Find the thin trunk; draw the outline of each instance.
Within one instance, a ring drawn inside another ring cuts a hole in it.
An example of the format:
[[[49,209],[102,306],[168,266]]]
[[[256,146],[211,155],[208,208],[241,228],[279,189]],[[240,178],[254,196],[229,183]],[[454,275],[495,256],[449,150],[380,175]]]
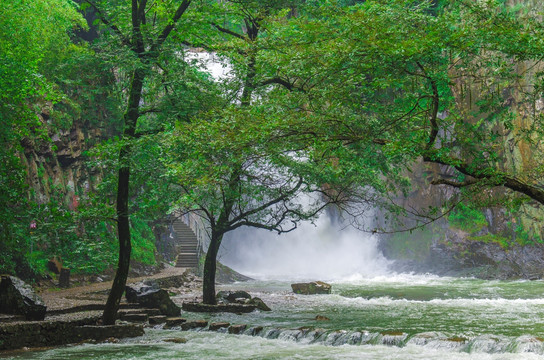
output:
[[[125,288],[130,265],[131,245],[129,210],[130,159],[132,148],[130,143],[126,143],[122,147],[119,154],[119,161],[120,167],[119,171],[117,195],[117,216],[119,247],[119,255],[117,271],[106,304],[102,319],[104,325],[110,325],[115,323],[120,301]],[[145,77],[143,69],[136,69],[133,73],[131,88],[127,110],[125,117],[125,125],[122,139],[130,141],[134,136],[136,125],[139,115],[139,103],[141,98],[143,83]]]
[[[216,305],[215,288],[216,266],[218,250],[219,250],[221,242],[223,235],[220,235],[214,232],[212,235],[209,247],[207,252],[204,266],[203,283],[203,303],[205,304]]]

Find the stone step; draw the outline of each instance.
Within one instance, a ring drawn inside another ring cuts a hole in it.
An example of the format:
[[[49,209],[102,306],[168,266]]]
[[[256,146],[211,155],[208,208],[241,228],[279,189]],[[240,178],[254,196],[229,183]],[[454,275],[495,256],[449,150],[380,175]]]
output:
[[[198,246],[198,242],[190,241],[192,242],[182,242],[178,245],[181,246],[188,246],[196,248]]]
[[[179,260],[178,258],[178,262],[177,260],[175,267],[189,268],[194,267],[198,267],[198,261],[194,260],[195,261],[187,261]]]

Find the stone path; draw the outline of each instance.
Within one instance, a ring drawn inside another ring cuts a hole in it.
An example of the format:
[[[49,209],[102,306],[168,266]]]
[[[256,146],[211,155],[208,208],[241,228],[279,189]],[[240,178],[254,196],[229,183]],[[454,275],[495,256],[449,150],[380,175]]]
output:
[[[65,289],[50,288],[43,291],[39,294],[42,298],[47,306],[47,311],[64,309],[84,305],[100,303],[105,304],[107,297],[107,292],[111,287],[113,281],[103,281],[105,282],[95,283],[83,286],[78,286]],[[186,271],[186,268],[169,267],[156,274],[148,276],[127,279],[127,283],[140,282],[147,279],[158,279],[172,276],[181,275]]]

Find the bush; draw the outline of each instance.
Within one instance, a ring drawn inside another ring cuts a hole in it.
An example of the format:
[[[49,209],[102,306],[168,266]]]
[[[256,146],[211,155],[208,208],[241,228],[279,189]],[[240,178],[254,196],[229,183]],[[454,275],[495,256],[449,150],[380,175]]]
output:
[[[474,233],[480,231],[484,227],[488,225],[487,221],[483,213],[479,210],[471,207],[462,203],[459,203],[449,216],[449,224],[453,227],[470,233]]]

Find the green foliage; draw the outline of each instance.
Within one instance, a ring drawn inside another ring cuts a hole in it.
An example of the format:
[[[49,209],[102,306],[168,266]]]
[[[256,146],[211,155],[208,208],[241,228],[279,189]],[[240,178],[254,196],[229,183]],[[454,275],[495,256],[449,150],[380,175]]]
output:
[[[528,245],[532,245],[541,244],[544,242],[539,234],[535,230],[531,228],[527,229],[524,225],[524,222],[518,219],[517,224],[514,230],[515,234],[515,241],[519,244],[523,246]]]
[[[28,253],[26,257],[26,261],[27,261],[29,266],[33,273],[41,275],[47,273],[47,267],[48,257],[44,252],[40,251],[33,251],[35,252]]]
[[[486,243],[495,243],[499,245],[503,249],[507,250],[512,246],[512,242],[507,238],[506,237],[495,234],[494,234],[489,233],[484,235],[478,236],[471,236],[467,237],[468,240],[481,242]]]
[[[459,203],[449,216],[448,219],[451,226],[462,230],[470,233],[474,233],[479,231],[484,227],[488,225],[487,221],[484,214],[479,210],[471,207],[462,203]]]
[[[132,259],[147,265],[152,265],[156,264],[155,254],[156,250],[154,242],[155,242],[155,237],[149,225],[143,221],[133,216],[131,220],[132,230],[131,228],[132,246]]]
[[[43,270],[43,260],[39,252],[35,254],[31,253],[31,244],[29,224],[33,221],[37,206],[30,197],[26,181],[25,164],[21,161],[22,143],[27,147],[47,145],[49,139],[48,126],[37,117],[38,109],[57,102],[62,96],[53,81],[50,70],[56,67],[74,48],[70,41],[69,32],[77,26],[85,27],[83,19],[71,1],[61,0],[18,0],[0,2],[0,90],[0,169],[0,254],[0,272],[16,273],[18,271],[28,276]]]

